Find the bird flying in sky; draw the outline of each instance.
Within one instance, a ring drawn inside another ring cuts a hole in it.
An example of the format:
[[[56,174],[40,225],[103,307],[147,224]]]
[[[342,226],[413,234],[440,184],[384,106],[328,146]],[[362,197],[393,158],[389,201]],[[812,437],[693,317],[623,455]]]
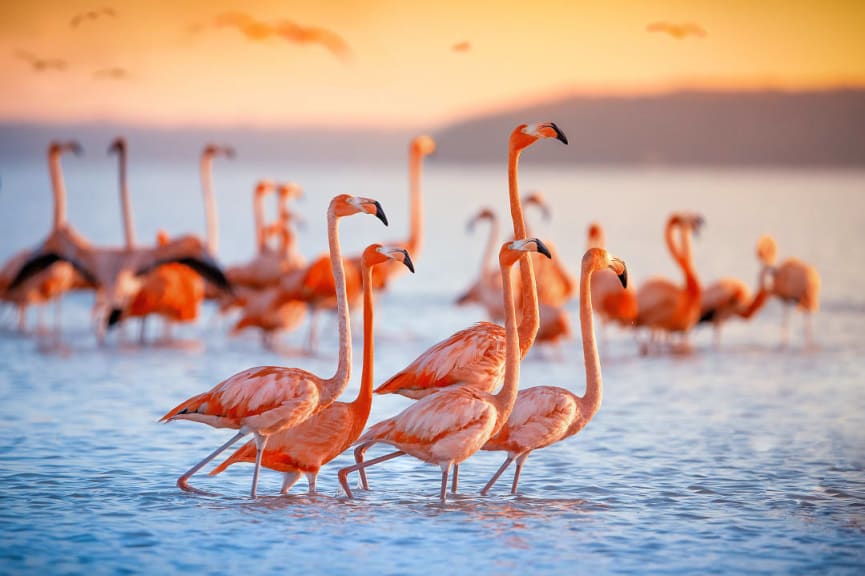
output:
[[[72,17],[70,21],[70,25],[72,28],[76,28],[81,24],[87,21],[93,21],[108,17],[116,17],[116,11],[112,8],[108,6],[103,6],[99,8],[81,12]]]
[[[706,36],[707,32],[698,24],[690,22],[678,23],[674,23],[663,21],[658,21],[648,25],[646,28],[647,32],[664,33],[676,39],[683,39],[689,36],[693,36],[702,38]]]
[[[26,51],[19,50],[15,52],[15,56],[19,59],[29,63],[34,71],[40,72],[51,71],[64,71],[67,67],[67,61],[57,58],[43,58]]]

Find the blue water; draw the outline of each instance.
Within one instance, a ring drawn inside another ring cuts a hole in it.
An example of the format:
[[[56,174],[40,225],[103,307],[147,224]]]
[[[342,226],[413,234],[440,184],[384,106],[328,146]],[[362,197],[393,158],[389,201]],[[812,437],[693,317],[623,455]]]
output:
[[[817,350],[802,349],[800,317],[794,319],[791,345],[779,347],[781,309],[774,301],[752,322],[727,325],[720,350],[713,347],[710,330],[696,331],[694,354],[640,358],[631,334],[612,330],[603,359],[604,403],[596,418],[579,435],[529,457],[517,496],[509,496],[510,470],[487,498],[477,493],[504,458],[498,453],[478,453],[462,466],[460,494],[444,505],[438,503],[439,470],[404,457],[370,469],[371,490],[347,501],[339,492],[335,471],[352,460],[348,453],[324,469],[319,479],[320,496],[308,497],[302,480],[287,498],[278,496],[281,476],[265,471],[256,502],[247,498],[252,466],[237,465],[216,479],[202,476],[193,482],[224,496],[205,497],[183,493],[173,485],[177,476],[233,434],[190,422],[158,424],[157,419],[176,403],[251,365],[290,364],[330,375],[337,359],[332,322],[324,328],[319,358],[284,357],[261,349],[256,336],[227,337],[228,322],[206,306],[199,324],[181,328],[179,345],[138,347],[136,325],[99,349],[89,328],[90,295],[74,293],[63,301],[64,348],[51,348],[42,337],[17,335],[11,311],[0,316],[0,570],[4,573],[342,573],[420,574],[605,573],[863,573],[865,566],[865,299],[861,296],[865,174],[822,172],[583,171],[526,169],[523,188],[543,188],[556,210],[552,224],[534,221],[535,234],[555,241],[567,265],[574,270],[584,245],[583,233],[590,218],[606,222],[609,249],[628,261],[635,282],[655,273],[676,274],[660,240],[664,214],[676,208],[701,210],[710,224],[694,247],[698,270],[706,283],[721,274],[756,279],[753,245],[760,233],[774,232],[781,256],[795,255],[816,265],[823,278],[822,308],[816,320]],[[475,207],[490,202],[504,212],[504,176],[495,168],[458,168],[432,165],[427,169],[427,235],[416,276],[404,276],[378,301],[376,383],[399,370],[430,344],[483,316],[479,309],[455,309],[449,302],[474,274],[484,237],[463,235],[464,221]],[[368,241],[401,237],[406,225],[403,168],[375,170],[245,166],[219,165],[215,180],[222,218],[220,258],[237,262],[253,251],[248,193],[254,176],[288,174],[306,186],[310,198],[298,207],[310,223],[299,235],[303,252],[312,257],[323,249],[322,209],[331,193],[346,191],[380,198],[393,224],[390,231],[360,217],[344,221],[345,251],[357,251]],[[174,231],[204,230],[194,164],[132,169],[140,238],[150,238],[159,225]],[[1,164],[0,257],[38,241],[50,221],[50,198],[41,164],[12,166]],[[121,242],[111,163],[96,158],[76,163],[67,163],[71,222],[96,241]],[[569,341],[556,350],[535,350],[523,364],[521,385],[559,385],[582,393],[584,379],[578,341]],[[370,421],[378,421],[409,405],[405,398],[376,397]],[[285,348],[301,344],[305,328],[281,338]],[[347,396],[356,394],[360,369],[359,354]]]

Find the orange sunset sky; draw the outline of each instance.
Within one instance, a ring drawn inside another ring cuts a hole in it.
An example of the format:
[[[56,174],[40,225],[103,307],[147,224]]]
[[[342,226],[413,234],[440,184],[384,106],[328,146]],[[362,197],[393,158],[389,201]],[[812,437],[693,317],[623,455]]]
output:
[[[165,125],[301,125],[376,126],[385,128],[432,127],[477,113],[577,93],[642,93],[679,87],[807,89],[865,84],[865,2],[823,0],[693,0],[431,1],[319,0],[206,1],[32,0],[25,2],[3,2],[0,8],[0,121],[59,121],[106,120]],[[300,44],[252,28],[249,37],[235,27],[215,24],[221,14],[240,11],[265,28],[286,19],[302,26],[324,28],[346,43],[341,54],[319,43]],[[646,30],[655,21],[693,22],[706,30],[706,36],[681,38]],[[76,14],[105,6],[115,13],[70,24]],[[38,71],[34,59],[63,59],[65,68]]]

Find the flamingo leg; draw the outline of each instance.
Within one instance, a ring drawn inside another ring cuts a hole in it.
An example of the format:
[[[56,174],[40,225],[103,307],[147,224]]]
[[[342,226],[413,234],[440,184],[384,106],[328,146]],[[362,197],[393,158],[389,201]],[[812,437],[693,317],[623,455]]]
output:
[[[806,347],[810,349],[814,347],[813,334],[813,316],[811,312],[805,312],[805,337]]]
[[[307,473],[306,476],[308,482],[309,488],[309,495],[313,495],[317,493],[316,489],[317,473]]]
[[[446,502],[447,489],[448,483],[448,477],[451,466],[451,462],[447,462],[441,465],[442,475],[440,495],[440,499],[442,503]]]
[[[786,347],[789,343],[789,326],[790,320],[791,306],[787,304],[784,304],[783,318],[782,323],[782,346]]]
[[[139,340],[139,345],[144,345],[146,341],[146,316],[142,316],[140,323]]]
[[[454,464],[453,471],[452,483],[451,492],[455,494],[457,492],[459,481],[459,464]]]
[[[314,310],[310,316],[310,325],[307,344],[307,349],[308,353],[313,354],[317,346],[317,327],[319,314],[319,310]]]
[[[364,443],[356,448],[354,453],[356,465],[364,461],[364,456],[366,451],[369,446]],[[358,469],[358,471],[361,485],[363,489],[368,491],[369,489],[365,468],[362,467]]]
[[[54,312],[54,335],[55,343],[58,344],[60,343],[60,337],[61,329],[60,331],[61,319],[61,311],[62,297],[58,297],[55,301]]]
[[[268,436],[262,436],[258,434],[255,434],[255,440],[257,448],[256,461],[251,490],[251,497],[252,499],[256,498],[256,493],[258,480],[261,467],[261,462],[264,450],[267,442]]]
[[[350,473],[357,470],[361,470],[373,465],[401,456],[406,453],[402,451],[396,451],[389,454],[367,461],[358,463],[354,465],[340,469],[338,472],[338,477],[344,491],[349,498],[353,498],[353,495],[349,487],[347,478]]]
[[[510,465],[514,458],[509,455],[481,491],[480,494],[485,496],[496,482],[501,475],[507,468]]]
[[[516,495],[517,491],[517,488],[522,468],[524,464],[530,453],[531,452],[526,452],[516,458],[516,468],[513,481],[511,492],[512,495]]]
[[[281,490],[281,494],[286,495],[293,485],[299,480],[300,476],[300,472],[285,472],[284,475],[283,482]]]
[[[240,431],[225,443],[210,454],[197,464],[190,469],[177,480],[177,486],[184,491],[205,495],[214,495],[207,492],[190,486],[188,483],[189,478],[196,473],[203,467],[221,453],[242,438],[248,434],[248,432]]]

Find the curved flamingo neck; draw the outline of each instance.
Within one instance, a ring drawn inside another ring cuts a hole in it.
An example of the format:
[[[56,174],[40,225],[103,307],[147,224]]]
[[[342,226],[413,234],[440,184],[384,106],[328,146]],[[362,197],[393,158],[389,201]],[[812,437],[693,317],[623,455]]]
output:
[[[691,245],[691,230],[689,226],[680,226],[680,234],[682,249],[680,255],[680,265],[683,270],[686,287],[686,291],[692,299],[698,298],[701,290],[693,265]]]
[[[424,154],[413,145],[410,150],[409,170],[410,188],[410,232],[406,247],[415,259],[419,256],[423,241],[423,216],[422,175]]]
[[[338,233],[338,218],[331,207],[327,215],[329,250],[336,294],[339,342],[338,363],[336,372],[331,379],[332,386],[322,392],[320,403],[324,405],[328,404],[338,397],[349,381],[351,373],[352,354],[351,345],[351,328],[349,320],[345,274]]]
[[[54,211],[53,230],[58,230],[66,224],[67,220],[67,205],[66,190],[62,171],[61,160],[61,152],[58,150],[51,150],[48,155],[50,175],[52,183],[52,187],[54,198]]]
[[[493,434],[497,433],[507,421],[510,415],[517,397],[520,373],[521,350],[516,318],[516,309],[514,301],[512,275],[513,263],[501,262],[501,268],[505,314],[505,350],[506,354],[504,380],[502,387],[498,393],[492,396],[497,413]]]
[[[218,248],[218,228],[216,206],[212,188],[212,163],[213,155],[205,152],[202,155],[200,163],[200,174],[204,199],[206,218],[206,232],[207,246],[211,255],[215,255]]]
[[[589,260],[583,264],[581,273],[580,288],[580,320],[586,379],[586,387],[584,395],[579,398],[581,418],[586,419],[591,418],[599,409],[602,401],[603,387],[601,369],[594,329],[593,309],[591,299],[591,277],[595,269],[594,261]]]
[[[373,393],[374,363],[374,301],[372,287],[372,268],[364,262],[362,268],[363,314],[363,347],[361,380],[358,395],[351,405],[360,413],[368,415],[371,408]]]
[[[749,319],[765,305],[771,292],[767,286],[766,278],[771,272],[769,267],[765,265],[761,269],[759,277],[759,286],[752,300],[745,309],[738,312],[739,316],[744,319]]]
[[[257,244],[257,248],[259,255],[263,254],[266,250],[267,244],[267,233],[265,229],[264,198],[266,191],[256,189],[254,196],[254,215]]]
[[[521,313],[519,328],[519,335],[521,356],[525,355],[534,343],[539,326],[539,319],[538,300],[534,272],[530,256],[527,252],[520,258],[520,269],[522,290]],[[519,192],[518,173],[518,163],[522,148],[516,146],[512,138],[509,145],[508,175],[509,181],[509,199],[515,240],[525,239],[527,237],[522,205]]]
[[[119,146],[118,151],[119,185],[120,189],[126,247],[127,250],[134,250],[136,243],[136,238],[133,219],[130,194],[128,189],[127,174],[127,154],[125,146]]]

